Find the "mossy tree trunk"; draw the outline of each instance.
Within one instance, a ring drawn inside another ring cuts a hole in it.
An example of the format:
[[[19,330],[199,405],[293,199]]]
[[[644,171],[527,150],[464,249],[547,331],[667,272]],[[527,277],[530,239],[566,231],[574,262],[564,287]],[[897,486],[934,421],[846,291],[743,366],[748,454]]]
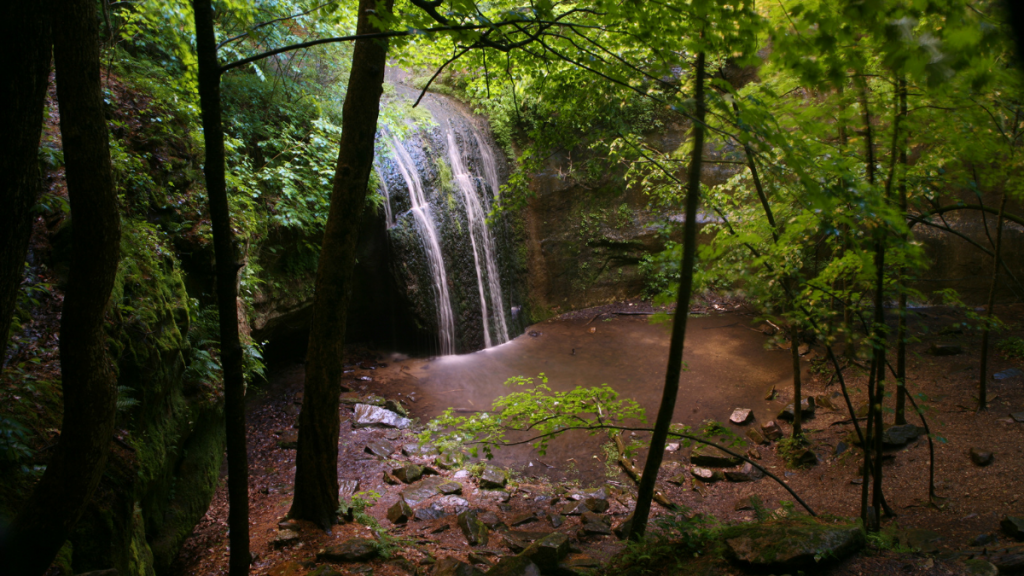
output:
[[[705,127],[704,123],[706,108],[704,93],[705,71],[705,53],[701,52],[697,54],[695,66],[695,102],[693,151],[690,160],[685,207],[684,242],[676,309],[673,324],[665,383],[648,455],[640,481],[629,539],[636,540],[641,538],[645,533],[658,474],[663,459],[665,445],[676,403],[682,367],[686,328],[693,283],[693,269],[696,251],[697,211],[700,193],[700,181]]]
[[[0,44],[3,54],[10,54],[1,70],[5,85],[5,103],[0,109],[0,190],[3,209],[0,213],[0,356],[6,351],[11,323],[19,290],[31,228],[31,209],[39,189],[38,152],[51,56],[51,30],[49,2],[5,2],[0,10]]]
[[[338,160],[316,278],[314,300],[296,459],[295,490],[290,517],[311,521],[326,530],[335,522],[339,501],[338,488],[339,397],[343,363],[343,349],[348,307],[352,291],[358,224],[366,205],[368,184],[372,166],[380,98],[382,93],[388,45],[385,39],[363,39],[355,42],[348,88],[343,109],[342,128]],[[378,32],[369,19],[378,7],[376,0],[360,0],[356,34]],[[382,7],[390,12],[394,1],[387,0]]]
[[[1,545],[0,555],[5,573],[24,575],[44,574],[99,484],[109,451],[115,420],[115,377],[106,349],[104,318],[118,266],[120,250],[120,216],[112,176],[101,88],[96,5],[88,0],[64,0],[55,4],[52,23],[58,99],[72,221],[72,263],[62,311],[59,343],[64,409],[60,438],[44,474],[10,527],[9,539]]]
[[[220,354],[224,380],[229,509],[228,518],[230,551],[229,574],[236,576],[247,574],[251,561],[249,549],[248,470],[244,402],[245,386],[237,311],[237,276],[241,266],[236,247],[236,240],[231,226],[225,174],[225,157],[220,98],[220,69],[218,61],[211,0],[193,0],[197,45],[198,76],[205,149],[204,169],[214,242],[217,296],[219,316]]]

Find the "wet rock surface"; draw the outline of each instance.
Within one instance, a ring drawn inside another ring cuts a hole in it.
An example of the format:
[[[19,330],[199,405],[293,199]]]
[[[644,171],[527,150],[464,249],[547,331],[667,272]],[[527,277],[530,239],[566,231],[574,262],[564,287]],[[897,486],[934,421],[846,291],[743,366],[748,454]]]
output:
[[[383,408],[366,404],[355,404],[355,415],[353,423],[354,428],[377,426],[403,429],[410,427],[411,421],[390,410]]]
[[[487,545],[489,538],[489,530],[485,523],[480,519],[476,510],[467,510],[458,514],[457,521],[459,527],[469,545],[474,546]]]

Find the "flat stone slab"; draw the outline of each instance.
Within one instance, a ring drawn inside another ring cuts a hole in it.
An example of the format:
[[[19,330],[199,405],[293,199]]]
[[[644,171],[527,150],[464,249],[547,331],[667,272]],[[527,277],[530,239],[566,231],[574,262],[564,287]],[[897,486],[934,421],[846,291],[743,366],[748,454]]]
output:
[[[383,408],[366,404],[356,404],[353,422],[353,428],[360,428],[374,426],[402,429],[407,428],[411,425],[411,421],[390,410]]]
[[[507,477],[503,471],[491,465],[487,465],[482,472],[480,478],[480,487],[486,489],[500,489],[504,487],[507,481]]]
[[[784,522],[743,525],[737,529],[725,532],[726,553],[738,562],[762,569],[790,570],[816,566],[821,559],[842,560],[865,546],[865,537],[859,527],[851,525],[830,525]]]

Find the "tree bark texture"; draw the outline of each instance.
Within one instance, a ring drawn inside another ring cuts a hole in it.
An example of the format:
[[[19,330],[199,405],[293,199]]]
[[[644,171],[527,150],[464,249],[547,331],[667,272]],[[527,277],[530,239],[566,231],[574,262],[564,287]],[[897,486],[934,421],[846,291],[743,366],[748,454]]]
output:
[[[0,212],[0,357],[6,351],[11,323],[20,286],[31,227],[31,210],[39,187],[38,154],[43,118],[43,112],[51,58],[51,39],[50,2],[6,2],[0,9],[0,44],[4,54],[12,55],[0,64],[0,75],[5,81],[5,104],[0,107],[0,186],[0,204],[4,207]]]
[[[902,265],[899,271],[898,321],[897,340],[897,357],[896,380],[897,389],[895,415],[894,423],[898,425],[906,424],[905,408],[906,400],[906,351],[907,329],[907,300],[906,289],[908,269]],[[908,204],[906,178],[906,171],[908,163],[907,150],[907,135],[903,133],[898,159],[902,172],[900,176],[898,186],[899,199],[901,214],[908,214]],[[907,85],[905,77],[900,77],[898,81],[900,114],[905,121],[908,114],[907,91]],[[910,231],[904,237],[905,242],[910,240]]]
[[[673,325],[665,383],[648,455],[638,489],[638,494],[629,539],[637,540],[645,534],[657,477],[663,460],[665,445],[677,399],[680,378],[683,366],[683,356],[689,305],[692,296],[693,270],[696,249],[697,211],[700,194],[700,180],[705,129],[704,122],[706,108],[704,94],[705,68],[705,53],[699,52],[696,59],[695,90],[694,140],[689,169],[685,207],[684,242],[680,272],[681,276]]]
[[[104,318],[119,262],[120,246],[120,217],[112,176],[101,89],[96,5],[88,0],[63,0],[54,3],[53,28],[54,54],[62,136],[72,220],[72,264],[62,312],[59,347],[61,362],[64,411],[60,438],[46,470],[29,499],[12,523],[10,536],[0,551],[4,574],[33,575],[43,574],[58,552],[102,477],[115,423],[115,376],[105,347]]]
[[[220,97],[220,69],[218,61],[211,0],[194,0],[193,5],[196,28],[199,89],[206,156],[204,168],[214,242],[217,296],[219,316],[220,354],[224,378],[226,441],[228,466],[229,536],[230,551],[229,572],[230,576],[240,576],[248,573],[251,560],[249,548],[249,529],[248,472],[244,402],[245,387],[237,311],[237,277],[240,267],[229,212],[225,172],[225,158]]]
[[[296,461],[295,490],[290,517],[311,521],[326,530],[335,522],[339,502],[337,469],[338,463],[340,381],[343,368],[343,348],[348,306],[350,301],[359,221],[366,204],[367,191],[374,153],[374,144],[388,48],[387,40],[366,40],[355,41],[348,90],[344,104],[339,155],[316,278],[312,320],[309,341]],[[377,0],[360,0],[356,34],[379,32],[368,18],[377,8]],[[390,11],[394,1],[388,0],[383,8]]]

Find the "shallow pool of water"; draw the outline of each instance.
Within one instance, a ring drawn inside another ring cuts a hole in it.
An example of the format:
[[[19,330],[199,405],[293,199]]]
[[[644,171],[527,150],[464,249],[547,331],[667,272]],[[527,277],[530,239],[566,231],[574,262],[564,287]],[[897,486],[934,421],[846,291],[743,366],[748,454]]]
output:
[[[546,375],[553,390],[568,390],[577,386],[590,387],[606,383],[623,395],[634,399],[647,410],[648,422],[653,423],[664,384],[671,324],[651,324],[645,316],[616,316],[609,321],[553,319],[530,327],[526,333],[503,345],[470,354],[429,359],[411,359],[390,365],[391,380],[406,395],[413,391],[416,402],[409,405],[414,415],[426,420],[451,407],[462,413],[490,410],[493,399],[511,391],[504,384],[510,377]],[[779,400],[765,401],[766,394],[774,385],[786,400],[790,397],[792,373],[790,352],[778,348],[766,349],[767,336],[752,328],[750,316],[729,313],[689,318],[684,358],[689,368],[682,376],[673,422],[696,426],[709,419],[726,422],[734,407],[752,408],[759,422],[771,421],[783,405]],[[579,432],[553,442],[544,457],[527,447],[507,448],[497,452],[495,463],[518,468],[527,474],[545,473],[557,477],[578,473],[588,478],[605,471],[600,445],[608,440],[604,433],[594,437]]]

